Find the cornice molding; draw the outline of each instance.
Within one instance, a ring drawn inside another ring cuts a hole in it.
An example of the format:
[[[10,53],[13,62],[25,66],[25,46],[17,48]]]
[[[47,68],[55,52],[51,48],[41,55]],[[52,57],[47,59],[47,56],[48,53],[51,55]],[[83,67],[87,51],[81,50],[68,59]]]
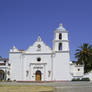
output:
[[[30,65],[46,65],[48,63],[30,63]]]
[[[70,53],[70,51],[55,51],[55,53]]]
[[[62,31],[56,30],[55,33],[70,33],[67,31]]]
[[[23,55],[52,55],[54,53],[23,53]]]
[[[69,40],[52,40],[55,42],[69,42]]]

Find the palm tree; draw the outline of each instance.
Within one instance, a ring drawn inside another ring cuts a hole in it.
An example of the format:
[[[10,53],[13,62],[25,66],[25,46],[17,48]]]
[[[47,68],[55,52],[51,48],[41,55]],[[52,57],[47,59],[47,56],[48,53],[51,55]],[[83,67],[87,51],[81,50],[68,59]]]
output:
[[[90,45],[86,43],[85,43],[77,49],[75,54],[75,58],[79,59],[78,60],[78,62],[76,63],[80,64],[84,64],[84,73],[87,73],[92,70],[92,45]]]

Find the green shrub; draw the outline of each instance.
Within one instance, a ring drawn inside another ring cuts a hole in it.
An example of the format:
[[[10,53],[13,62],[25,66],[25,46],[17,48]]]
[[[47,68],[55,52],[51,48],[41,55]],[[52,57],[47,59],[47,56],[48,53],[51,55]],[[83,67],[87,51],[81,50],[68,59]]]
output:
[[[72,81],[80,81],[80,78],[73,78]]]
[[[82,78],[81,81],[90,81],[90,79],[88,78]]]
[[[90,79],[88,78],[81,78],[83,79],[77,78],[73,78],[72,81],[90,81]]]

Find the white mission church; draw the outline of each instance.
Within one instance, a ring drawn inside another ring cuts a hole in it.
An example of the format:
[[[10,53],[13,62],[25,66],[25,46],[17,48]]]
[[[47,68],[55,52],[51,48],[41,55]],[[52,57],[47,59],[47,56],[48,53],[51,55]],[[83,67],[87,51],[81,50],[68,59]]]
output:
[[[69,81],[74,77],[83,77],[84,73],[84,71],[83,66],[72,64],[74,63],[70,63],[70,51],[69,46],[68,33],[66,29],[60,24],[58,28],[55,30],[54,35],[53,44],[53,48],[51,48],[44,43],[40,36],[38,36],[37,41],[33,43],[33,45],[28,47],[28,49],[24,51],[25,50],[18,50],[15,46],[11,49],[10,50],[9,55],[9,59],[8,64],[6,70],[3,71],[7,71],[7,79],[19,81]]]
[[[71,80],[70,69],[69,65],[70,59],[70,53],[69,46],[68,33],[65,28],[64,29],[61,23],[59,27],[60,28],[57,28],[54,34],[53,47],[54,48],[51,48],[45,44],[42,40],[40,36],[38,36],[37,41],[31,46],[26,50],[24,51],[20,51],[15,47],[14,47],[10,50],[9,57],[9,62],[11,65],[10,74],[10,78],[11,80],[26,81],[32,81],[39,80],[44,81],[63,80],[68,81],[66,80]]]

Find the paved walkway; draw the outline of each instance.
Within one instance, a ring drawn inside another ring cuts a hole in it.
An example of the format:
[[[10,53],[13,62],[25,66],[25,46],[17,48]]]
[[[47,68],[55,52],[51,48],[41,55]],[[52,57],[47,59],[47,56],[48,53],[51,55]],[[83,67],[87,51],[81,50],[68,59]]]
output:
[[[55,82],[41,83],[25,83],[11,82],[1,82],[0,84],[4,84],[13,85],[39,85],[43,86],[41,85],[46,86],[50,86],[54,87],[54,92],[92,92],[92,82]]]
[[[39,83],[35,82],[31,83],[33,82],[0,82],[0,84],[4,84],[13,85],[39,85],[50,86],[54,86],[58,87],[63,86],[90,86],[91,85],[92,87],[92,82],[85,82],[87,81],[83,82],[82,81],[80,82],[43,82]]]

